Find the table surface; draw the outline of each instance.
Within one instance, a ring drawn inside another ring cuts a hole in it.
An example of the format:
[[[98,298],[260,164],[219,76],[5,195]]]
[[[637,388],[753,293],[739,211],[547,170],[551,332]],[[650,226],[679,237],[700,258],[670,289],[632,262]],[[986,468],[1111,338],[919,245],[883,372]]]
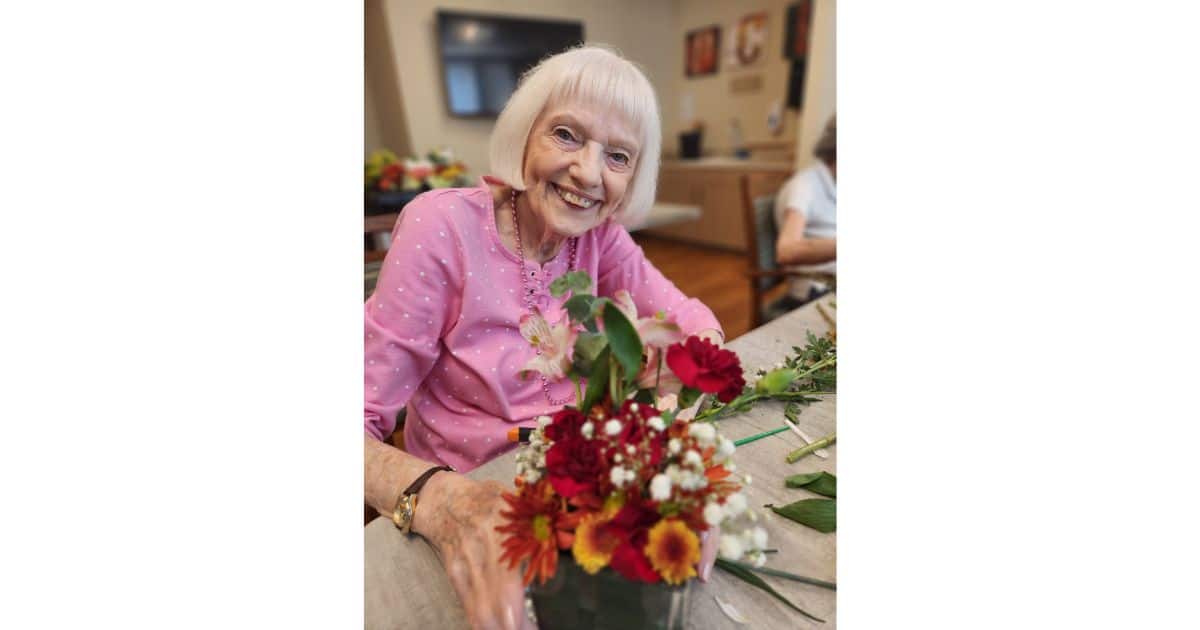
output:
[[[370,629],[399,628],[467,628],[462,608],[432,548],[421,537],[406,538],[385,518],[377,518],[364,529],[365,559],[365,627]],[[791,465],[784,462],[787,453],[804,445],[790,430],[740,446],[733,458],[739,469],[752,475],[752,483],[746,490],[749,505],[757,511],[769,537],[768,546],[780,551],[769,555],[766,566],[826,581],[836,581],[836,533],[823,534],[789,520],[761,506],[768,503],[780,505],[807,498],[820,498],[806,490],[785,488],[785,476],[820,471],[836,472],[837,446],[830,447],[827,460],[810,455]],[[801,608],[827,621],[823,624],[812,622],[761,590],[715,567],[709,583],[694,582],[689,627],[697,629],[803,627],[836,628],[836,594],[826,589],[760,574],[770,586]],[[814,306],[821,303],[829,314],[835,313],[829,306],[832,296],[828,296],[752,331],[726,345],[738,354],[749,378],[757,368],[774,365],[788,354],[792,346],[804,346],[806,329],[820,336],[830,328]],[[733,440],[783,426],[783,403],[771,401],[757,404],[751,411],[719,421],[719,432]],[[827,400],[801,408],[797,425],[814,440],[836,431],[836,397],[826,396]],[[515,473],[515,462],[510,452],[469,473],[475,479],[495,479],[510,485]],[[714,600],[715,594],[749,620],[749,626],[739,626],[721,612]]]

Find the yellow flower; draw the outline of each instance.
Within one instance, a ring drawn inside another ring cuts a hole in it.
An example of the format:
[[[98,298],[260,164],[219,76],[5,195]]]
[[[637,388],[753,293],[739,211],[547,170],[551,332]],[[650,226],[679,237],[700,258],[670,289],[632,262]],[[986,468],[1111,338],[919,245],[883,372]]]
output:
[[[695,566],[700,561],[700,549],[698,537],[680,519],[670,518],[661,520],[649,530],[648,541],[644,551],[654,569],[670,584],[679,584],[696,575]]]
[[[619,541],[614,537],[606,534],[603,527],[607,521],[596,514],[589,514],[581,520],[575,531],[575,538],[572,547],[572,551],[577,563],[588,573],[593,575],[608,564]]]

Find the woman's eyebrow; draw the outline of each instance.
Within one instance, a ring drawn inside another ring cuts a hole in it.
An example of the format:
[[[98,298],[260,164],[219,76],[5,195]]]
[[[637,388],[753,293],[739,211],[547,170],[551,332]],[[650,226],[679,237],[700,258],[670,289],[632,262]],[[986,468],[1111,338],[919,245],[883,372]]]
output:
[[[590,127],[586,125],[572,114],[568,112],[564,112],[555,115],[550,118],[550,125],[564,124],[587,131],[589,135],[593,135]],[[638,150],[638,145],[636,141],[631,138],[615,133],[610,132],[610,140],[609,147],[622,149],[636,154]]]

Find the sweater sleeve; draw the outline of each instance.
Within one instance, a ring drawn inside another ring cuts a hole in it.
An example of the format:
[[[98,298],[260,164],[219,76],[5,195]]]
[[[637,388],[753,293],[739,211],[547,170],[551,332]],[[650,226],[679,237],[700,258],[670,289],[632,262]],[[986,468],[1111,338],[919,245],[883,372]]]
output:
[[[440,191],[433,191],[419,196],[407,205],[393,229],[391,246],[382,265],[375,290],[364,306],[364,431],[381,441],[395,430],[397,416],[433,368],[443,348],[441,340],[457,320],[461,307],[463,263],[458,237],[444,205],[451,200]]]
[[[614,222],[610,222],[599,228],[598,238],[600,250],[597,295],[611,296],[620,289],[627,289],[632,296],[640,316],[648,316],[662,310],[668,317],[673,316],[685,334],[693,334],[706,329],[716,329],[724,339],[724,333],[719,322],[710,309],[697,299],[686,296],[646,258],[643,251],[624,228]]]

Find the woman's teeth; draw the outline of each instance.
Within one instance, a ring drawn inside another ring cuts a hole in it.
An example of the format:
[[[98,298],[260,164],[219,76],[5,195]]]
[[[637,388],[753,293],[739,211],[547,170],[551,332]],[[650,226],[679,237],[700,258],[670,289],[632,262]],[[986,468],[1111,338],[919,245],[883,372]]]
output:
[[[555,186],[555,189],[562,198],[573,205],[574,205],[584,208],[589,208],[596,203],[594,200],[582,197],[581,197],[559,187]]]

